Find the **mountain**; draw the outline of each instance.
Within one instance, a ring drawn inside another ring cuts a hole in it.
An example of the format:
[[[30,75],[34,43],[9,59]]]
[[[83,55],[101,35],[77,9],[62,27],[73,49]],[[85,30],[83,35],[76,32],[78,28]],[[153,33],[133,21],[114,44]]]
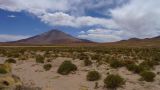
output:
[[[80,45],[95,46],[99,46],[116,47],[160,47],[160,36],[155,37],[151,38],[140,39],[138,38],[131,38],[127,40],[123,40],[116,42],[100,43],[93,42],[85,39],[82,39],[76,38],[59,30],[53,30],[46,32],[39,35],[34,36],[29,38],[16,41],[11,42],[1,43],[0,44],[0,45],[4,46],[2,45],[65,45],[76,46]]]
[[[160,47],[160,36],[156,36],[158,37],[148,38],[142,39],[136,38],[132,38],[127,40],[123,40],[116,42],[110,43],[106,43],[103,45],[109,46],[124,47]]]
[[[9,43],[24,44],[38,44],[42,45],[51,44],[64,44],[79,43],[92,43],[91,41],[83,39],[79,39],[72,36],[61,31],[57,30],[52,30],[47,32],[46,32],[39,35],[34,36],[29,38],[16,41],[11,42]]]

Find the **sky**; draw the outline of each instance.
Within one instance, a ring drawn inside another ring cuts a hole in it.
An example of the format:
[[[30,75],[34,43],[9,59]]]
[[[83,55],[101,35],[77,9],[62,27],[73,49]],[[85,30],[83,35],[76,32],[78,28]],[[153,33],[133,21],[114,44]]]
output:
[[[133,38],[149,38],[154,37],[160,35],[160,0],[103,0],[0,0],[0,42],[13,41],[22,39],[30,37],[53,29],[57,29],[72,35],[78,38],[86,39],[91,40],[97,42],[113,42],[126,39]]]

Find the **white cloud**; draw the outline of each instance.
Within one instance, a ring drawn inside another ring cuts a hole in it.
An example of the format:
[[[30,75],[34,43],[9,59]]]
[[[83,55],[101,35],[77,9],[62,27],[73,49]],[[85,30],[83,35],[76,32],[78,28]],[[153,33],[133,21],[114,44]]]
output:
[[[87,32],[84,31],[80,31],[79,34],[85,34]]]
[[[11,11],[27,11],[29,12],[37,15],[38,14],[44,14],[46,12],[53,12],[58,11],[69,12],[76,15],[76,13],[81,14],[87,9],[94,9],[106,6],[106,5],[113,4],[113,0],[100,0],[102,1],[96,0],[0,0],[0,8],[3,9]]]
[[[108,28],[107,28],[103,30],[98,30],[98,31],[94,29],[92,30],[88,30],[87,32],[89,33],[80,35],[78,36],[81,37],[94,40],[97,41],[116,41],[122,39],[126,39],[135,37],[138,38],[149,38],[154,37],[160,35],[160,9],[159,11],[160,5],[160,1],[158,0],[129,0],[131,1],[127,3],[120,7],[115,8],[110,10],[111,15],[112,19],[111,19],[115,24],[118,28],[112,28],[112,33],[108,33]],[[117,35],[117,29],[121,32],[123,32],[124,33],[119,33],[119,35]],[[107,11],[106,11],[107,13],[109,12]]]
[[[105,29],[92,29],[90,30],[89,30],[86,32],[79,35],[78,36],[79,38],[93,40],[91,41],[104,42],[111,42],[118,41],[122,39],[122,36],[121,35],[126,33],[122,31],[109,30]]]
[[[0,34],[0,42],[14,41],[23,39],[28,38],[31,36],[19,35],[10,35],[4,34]]]
[[[8,15],[9,18],[15,18],[17,16],[13,15]]]
[[[115,9],[111,10],[111,14],[113,18],[113,22],[114,20],[120,28],[118,28],[124,31],[124,32],[128,32],[128,33],[132,34],[132,37],[144,38],[157,36],[158,35],[160,34],[160,9],[159,11],[160,5],[160,1],[158,0],[131,0],[130,2],[126,4],[121,7],[119,7]]]
[[[55,13],[50,13],[40,16],[40,17],[42,20],[44,22],[54,26],[67,26],[76,27],[91,26],[98,26],[110,28],[115,28],[117,27],[115,23],[110,19],[101,18],[88,16],[83,16],[79,17],[71,16],[65,13],[61,12],[57,12]]]
[[[114,27],[116,26],[112,20],[103,18],[87,16],[81,16],[85,11],[85,9],[95,9],[100,7],[104,7],[106,5],[113,4],[113,1],[111,0],[105,1],[107,0],[101,0],[101,2],[98,1],[100,0],[33,0],[11,0],[0,0],[0,8],[3,9],[10,11],[15,11],[19,12],[22,11],[26,11],[37,16],[38,17],[44,22],[54,26],[67,26],[74,27],[91,26],[98,25],[104,27],[111,28],[109,27]],[[78,14],[80,15],[77,15]]]
[[[54,11],[59,10],[63,11],[68,10],[69,6],[68,7],[69,3],[68,5],[69,2],[66,0],[0,0],[0,8],[5,9],[11,11],[20,11],[24,10],[35,14],[47,12],[45,11],[49,10]]]

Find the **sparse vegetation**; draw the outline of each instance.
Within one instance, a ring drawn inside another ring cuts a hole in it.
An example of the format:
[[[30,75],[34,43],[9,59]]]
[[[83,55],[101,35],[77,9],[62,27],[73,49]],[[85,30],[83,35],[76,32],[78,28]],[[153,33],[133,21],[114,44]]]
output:
[[[142,77],[142,79],[148,82],[150,82],[154,81],[155,75],[156,77],[155,73],[148,71],[144,71],[140,74]]]
[[[128,70],[134,72],[135,73],[139,73],[143,71],[143,67],[139,66],[135,64],[128,64],[127,67]]]
[[[124,79],[120,76],[119,75],[115,75],[111,74],[112,75],[108,75],[104,81],[106,87],[109,88],[114,88],[115,89],[121,86],[125,83]]]
[[[42,67],[47,71],[50,70],[52,67],[52,65],[50,64],[46,64]]]
[[[36,62],[39,63],[44,63],[44,59],[46,58],[42,57],[44,56],[38,55],[36,57]]]
[[[101,76],[99,72],[95,71],[92,71],[88,72],[87,76],[87,80],[90,81],[95,81],[99,80]]]
[[[4,74],[8,73],[6,69],[1,67],[0,68],[0,74]]]
[[[84,60],[84,65],[86,66],[90,66],[92,63],[93,62],[87,59]]]
[[[82,53],[81,52],[78,56],[79,59],[82,60],[88,60],[89,58],[86,54]]]
[[[8,63],[16,63],[16,60],[12,58],[7,59],[5,62]]]
[[[10,64],[6,63],[7,64],[0,64],[0,74],[6,74],[10,72],[11,72],[11,68]]]
[[[124,84],[124,80],[121,76],[112,74],[112,70],[119,71],[124,69],[124,67],[128,69],[130,71],[134,73],[133,75],[137,74],[137,75],[141,76],[141,80],[149,82],[153,82],[154,80],[157,82],[158,79],[155,79],[156,75],[154,74],[156,73],[159,74],[159,71],[156,69],[160,66],[156,67],[156,66],[160,64],[160,49],[158,48],[135,48],[137,47],[132,48],[116,47],[117,48],[99,47],[97,49],[96,45],[95,47],[63,47],[65,46],[59,47],[43,47],[39,46],[41,47],[18,47],[18,50],[17,48],[7,47],[0,48],[0,56],[8,59],[5,61],[5,65],[0,65],[0,74],[7,75],[11,73],[11,69],[9,65],[11,63],[15,63],[16,65],[20,62],[26,62],[26,61],[31,59],[32,61],[35,57],[35,61],[38,63],[45,63],[43,64],[36,64],[32,66],[41,65],[46,71],[51,72],[52,65],[47,63],[51,63],[54,65],[55,62],[58,62],[54,59],[61,57],[60,58],[68,59],[72,60],[73,57],[73,62],[77,64],[78,66],[74,65],[71,61],[65,61],[61,64],[57,70],[57,73],[64,75],[69,75],[67,74],[74,73],[77,69],[77,67],[80,67],[78,73],[75,75],[81,75],[81,72],[86,72],[95,68],[97,69],[94,69],[99,71],[99,70],[103,69],[101,72],[91,71],[85,76],[87,77],[82,79],[87,79],[87,81],[97,81],[93,87],[96,88],[102,88],[100,87],[102,86],[98,85],[100,78],[103,71],[104,70],[107,77],[104,81],[104,85],[108,88],[116,89],[116,88],[120,87]],[[85,66],[90,66],[88,67],[82,67],[81,69],[81,63],[79,66],[79,62],[76,61],[80,59],[83,62]],[[36,72],[41,72],[37,70],[36,70]],[[24,60],[25,61],[20,61],[20,60]],[[154,71],[155,73],[153,73],[153,69]],[[7,84],[6,81],[5,84]],[[16,64],[17,61],[18,63]]]
[[[135,64],[127,64],[126,66],[129,71],[137,72],[136,71],[136,70],[138,66]]]
[[[110,65],[112,68],[116,68],[121,67],[123,66],[123,62],[116,59],[110,61]]]
[[[70,72],[75,71],[77,70],[77,66],[75,65],[70,61],[64,61],[60,66],[57,72],[60,74],[64,75],[68,75]]]

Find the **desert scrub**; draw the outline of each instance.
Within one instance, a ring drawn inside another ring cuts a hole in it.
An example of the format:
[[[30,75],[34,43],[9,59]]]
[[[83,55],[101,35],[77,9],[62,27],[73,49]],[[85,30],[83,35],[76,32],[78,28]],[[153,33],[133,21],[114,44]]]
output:
[[[94,54],[96,55],[92,55],[91,58],[93,60],[101,60],[102,58],[102,56],[98,54]]]
[[[142,76],[142,80],[144,80],[148,82],[150,82],[154,81],[155,75],[156,77],[155,73],[154,73],[150,71],[144,71],[139,74]]]
[[[137,65],[133,63],[134,64],[127,64],[126,67],[129,71],[131,71],[135,72],[138,66],[139,65]]]
[[[88,55],[84,54],[85,53],[80,53],[78,56],[79,59],[82,60],[89,60],[89,59]]]
[[[65,61],[59,66],[61,67],[59,67],[57,72],[60,74],[64,75],[68,75],[71,71],[76,71],[77,70],[77,66],[75,65],[70,61]]]
[[[146,66],[141,64],[139,65],[137,65],[133,63],[134,64],[130,64],[126,65],[126,67],[128,70],[133,72],[134,73],[140,74],[142,72],[148,69],[151,69]]]
[[[96,81],[100,79],[101,75],[100,76],[99,72],[95,71],[91,71],[89,72],[88,72],[87,76],[87,80],[90,81]]]
[[[84,60],[84,65],[86,66],[90,66],[92,63],[93,62],[87,59]]]
[[[49,62],[52,62],[52,59],[50,58],[45,61]]]
[[[27,60],[27,57],[20,57],[19,60]]]
[[[160,63],[154,60],[146,60],[144,61],[138,65],[144,68],[146,70],[152,69],[154,66],[159,64]]]
[[[42,57],[44,56],[38,55],[36,57],[36,62],[39,63],[44,63],[44,59],[46,58]]]
[[[0,68],[0,74],[4,74],[8,73],[6,69],[1,67]]]
[[[16,60],[12,58],[7,59],[5,62],[8,63],[16,63]]]
[[[125,82],[123,78],[121,76],[117,75],[115,75],[111,74],[107,76],[104,81],[105,87],[115,89],[123,85],[124,83],[125,85]]]
[[[22,85],[22,83],[19,77],[18,77],[14,75],[6,75],[2,77],[0,77],[0,90],[22,90],[20,89],[16,89],[13,87],[18,87]]]
[[[0,74],[5,74],[11,72],[11,67],[9,63],[4,63],[6,64],[0,64]]]
[[[111,60],[110,61],[110,65],[112,68],[116,68],[121,67],[123,66],[123,62],[119,60],[115,59]]]
[[[50,64],[46,64],[42,67],[47,71],[50,70],[52,67],[52,65]]]
[[[15,52],[9,52],[5,55],[8,57],[18,58],[20,55],[19,53]]]

